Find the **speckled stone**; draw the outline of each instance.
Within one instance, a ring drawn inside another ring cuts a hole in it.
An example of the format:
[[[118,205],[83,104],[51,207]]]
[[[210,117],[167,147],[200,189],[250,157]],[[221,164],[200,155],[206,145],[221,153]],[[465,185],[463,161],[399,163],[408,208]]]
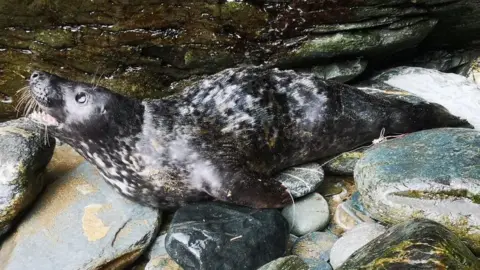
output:
[[[310,270],[308,265],[302,260],[297,256],[292,255],[285,257],[279,258],[259,268],[258,270]]]
[[[280,173],[275,178],[284,185],[289,190],[293,198],[298,198],[313,192],[318,188],[324,179],[324,173],[323,169],[321,165],[317,163],[311,163],[303,165],[292,167]]]
[[[304,260],[310,266],[320,265],[319,261],[323,261],[328,262],[330,257],[330,251],[335,242],[338,240],[338,237],[331,233],[327,232],[312,232],[308,234],[299,238],[294,245],[292,249],[292,254],[298,256]]]
[[[319,193],[313,193],[298,200],[293,204],[286,207],[282,210],[282,214],[289,223],[291,227],[291,232],[298,236],[304,235],[311,232],[325,228],[328,224],[330,218],[328,205],[325,199]]]

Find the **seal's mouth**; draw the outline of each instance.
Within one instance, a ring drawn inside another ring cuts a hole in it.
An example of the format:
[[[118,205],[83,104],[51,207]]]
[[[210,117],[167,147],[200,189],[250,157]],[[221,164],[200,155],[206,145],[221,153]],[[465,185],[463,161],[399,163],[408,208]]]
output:
[[[57,126],[60,124],[59,123],[54,117],[47,113],[42,110],[37,110],[39,111],[35,111],[29,114],[27,117],[37,123],[48,126]]]

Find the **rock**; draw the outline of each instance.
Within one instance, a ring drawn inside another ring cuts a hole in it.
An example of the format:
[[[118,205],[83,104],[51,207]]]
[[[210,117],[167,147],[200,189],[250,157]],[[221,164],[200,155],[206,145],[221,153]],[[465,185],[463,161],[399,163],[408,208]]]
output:
[[[116,1],[114,7],[107,1],[90,1],[72,0],[52,3],[48,1],[27,1],[3,0],[1,9],[4,16],[0,18],[0,58],[4,72],[0,89],[11,96],[24,84],[24,78],[32,68],[48,71],[79,81],[90,81],[94,79],[102,86],[136,97],[152,97],[169,94],[188,85],[192,78],[217,72],[225,68],[246,64],[273,64],[281,67],[309,69],[316,65],[343,64],[346,59],[368,59],[367,69],[378,70],[404,63],[422,64],[421,56],[432,51],[458,51],[462,49],[478,50],[480,42],[480,24],[478,17],[480,6],[477,0],[450,1],[442,0],[415,1],[397,0],[389,6],[379,0],[355,1],[336,1],[334,6],[328,1],[296,1],[293,8],[290,1],[217,1],[207,0],[167,2],[163,1]],[[5,112],[12,115],[14,106],[0,106],[0,118]],[[173,82],[178,82],[178,87],[171,87]]]
[[[401,223],[391,228],[357,251],[338,269],[345,270],[352,269],[473,269],[480,269],[480,263],[468,248],[464,245],[460,239],[442,225],[427,219],[416,219]]]
[[[480,116],[478,112],[480,101],[480,86],[461,75],[440,72],[435,70],[416,67],[398,67],[386,71],[372,79],[370,83],[372,87],[395,88],[400,89],[417,96],[431,103],[437,103],[443,106],[452,114],[461,118],[465,119],[477,129],[480,129]]]
[[[214,202],[189,205],[179,209],[175,214],[166,238],[166,249],[169,255],[184,269],[255,269],[284,255],[286,251],[288,236],[288,223],[276,209],[254,209]]]
[[[166,250],[165,244],[166,234],[162,234],[164,235],[159,236],[152,245],[150,250],[148,251],[147,256],[149,260],[145,267],[145,270],[183,270],[168,254]]]
[[[298,198],[313,192],[316,188],[317,189],[322,182],[324,178],[324,173],[322,168],[320,164],[316,163],[311,163],[304,165],[300,166],[296,166],[286,170],[280,173],[276,178],[279,181],[286,187],[287,187],[291,194],[294,198]]]
[[[44,169],[51,160],[55,146],[55,141],[50,137],[47,141],[44,135],[44,130],[37,127],[31,122],[26,119],[19,119],[6,122],[0,124],[0,237],[5,234],[19,217],[31,204],[37,197],[44,187]]]
[[[287,245],[287,249],[286,253],[287,255],[291,255],[292,249],[294,245],[298,238],[298,237],[292,234],[290,234],[289,237]]]
[[[326,173],[334,175],[339,175],[352,176],[354,171],[355,164],[363,155],[363,149],[361,150],[353,151],[344,153],[328,161],[323,167]]]
[[[314,263],[309,264],[310,270],[332,270],[332,266],[327,262],[320,260],[319,260]]]
[[[304,235],[310,232],[323,229],[328,225],[329,219],[329,209],[326,201],[319,193],[313,193],[298,200],[293,204],[286,207],[282,210],[282,214],[291,226],[291,232],[298,236]]]
[[[338,237],[331,233],[327,232],[312,232],[299,238],[294,245],[292,249],[292,255],[297,255],[308,264],[311,268],[320,267],[324,262],[328,262],[330,257],[330,251],[335,242],[338,240]]]
[[[358,210],[354,207],[351,199],[338,205],[335,211],[334,218],[334,223],[338,226],[344,230],[350,230],[357,225],[361,224],[365,222],[374,222],[371,218],[363,212]]]
[[[111,269],[117,269],[127,266],[138,258],[149,245],[153,239],[159,226],[160,213],[153,209],[139,205],[122,197],[102,179],[97,170],[91,165],[85,162],[71,172],[58,179],[48,186],[33,208],[18,227],[16,231],[5,240],[0,248],[0,261],[2,261],[2,269],[98,269],[102,268]]]
[[[349,231],[344,234],[339,240],[335,242],[331,250],[330,255],[330,263],[334,270],[339,267],[357,250],[364,246],[377,237],[386,231],[385,227],[379,224],[375,223],[361,223]]]
[[[285,257],[283,257],[275,260],[259,268],[258,270],[309,270],[309,266],[298,257],[293,255]]]
[[[367,60],[355,59],[357,60],[353,60],[342,62],[334,63],[326,65],[318,66],[314,66],[311,71],[320,77],[320,78],[339,81],[340,82],[346,82],[351,80],[361,74],[365,69],[367,65]]]
[[[480,132],[476,130],[457,128],[439,128],[441,129],[426,130],[410,134],[400,139],[396,139],[379,144],[366,151],[365,155],[357,164],[355,170],[355,180],[364,205],[372,217],[383,222],[394,224],[416,217],[422,217],[434,220],[444,225],[456,233],[475,253],[480,254],[480,169]]]

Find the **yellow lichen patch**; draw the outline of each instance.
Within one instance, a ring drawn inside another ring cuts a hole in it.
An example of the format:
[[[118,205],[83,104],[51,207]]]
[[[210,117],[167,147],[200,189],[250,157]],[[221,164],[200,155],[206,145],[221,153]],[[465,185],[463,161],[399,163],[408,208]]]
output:
[[[19,135],[27,139],[33,136],[34,134],[30,132],[23,129],[18,128],[11,126],[0,127],[0,135],[4,135],[15,134]]]
[[[399,95],[407,96],[411,95],[410,93],[406,91],[390,90],[383,90],[382,92],[386,94]]]
[[[81,193],[82,195],[86,195],[97,191],[97,189],[91,185],[89,184],[84,184],[76,187],[77,191]]]
[[[110,229],[110,226],[106,226],[103,222],[97,215],[104,205],[99,204],[92,204],[87,206],[86,206],[84,210],[84,214],[82,218],[82,226],[84,234],[87,237],[88,241],[96,241],[105,237]]]

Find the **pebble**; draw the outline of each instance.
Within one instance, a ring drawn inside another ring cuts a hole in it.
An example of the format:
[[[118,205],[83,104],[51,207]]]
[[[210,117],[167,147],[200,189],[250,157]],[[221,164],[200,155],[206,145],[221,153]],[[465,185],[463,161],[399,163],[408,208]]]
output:
[[[308,264],[312,267],[318,265],[322,265],[321,261],[328,262],[330,257],[330,251],[335,242],[339,239],[337,236],[331,233],[327,232],[312,232],[299,238],[294,245],[292,249],[292,255],[297,255]]]
[[[293,204],[286,207],[282,210],[282,214],[291,226],[291,232],[298,236],[304,235],[311,232],[324,229],[328,224],[330,218],[328,205],[326,200],[318,193],[313,193],[298,200]]]
[[[330,263],[334,270],[336,269],[347,260],[349,256],[362,247],[386,231],[385,227],[379,224],[375,223],[369,223],[365,222],[367,223],[362,223],[356,226],[352,229],[344,234],[339,240],[335,242],[331,250],[330,255]]]
[[[308,265],[302,260],[297,256],[292,255],[285,257],[279,258],[259,268],[258,270],[310,270]]]
[[[324,173],[323,169],[321,165],[317,163],[310,163],[305,165],[297,166],[293,167],[282,172],[275,178],[284,185],[291,193],[292,197],[297,198],[304,196],[311,193],[317,189],[321,184],[324,179]]]

